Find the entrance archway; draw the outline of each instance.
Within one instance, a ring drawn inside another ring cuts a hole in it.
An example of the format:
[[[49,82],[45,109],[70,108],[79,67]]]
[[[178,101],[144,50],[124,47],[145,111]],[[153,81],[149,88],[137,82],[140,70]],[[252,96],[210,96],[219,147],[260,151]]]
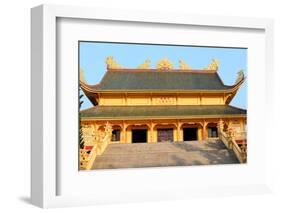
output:
[[[218,134],[217,123],[210,123],[207,125],[208,137],[209,138],[217,138],[218,136]]]
[[[193,141],[198,140],[198,128],[194,127],[185,127],[187,128],[183,128],[183,140],[186,141]]]
[[[136,125],[131,125],[126,129],[130,131],[129,137],[131,137],[131,143],[147,143],[148,141],[148,126],[145,124],[138,124]]]
[[[114,125],[112,128],[112,134],[111,141],[114,142],[120,142],[121,138],[121,126],[119,125]]]
[[[197,123],[196,123],[190,122],[192,123],[186,123],[181,126],[183,135],[183,141],[194,141],[201,140],[201,135],[199,134],[202,134],[202,128],[201,124]]]
[[[173,142],[174,140],[173,129],[171,128],[160,128],[158,129],[157,130],[157,142]]]
[[[154,127],[154,131],[156,132],[156,138],[157,142],[173,142],[175,137],[176,126],[173,124],[158,124]]]
[[[147,129],[132,129],[132,143],[146,143],[147,141]]]

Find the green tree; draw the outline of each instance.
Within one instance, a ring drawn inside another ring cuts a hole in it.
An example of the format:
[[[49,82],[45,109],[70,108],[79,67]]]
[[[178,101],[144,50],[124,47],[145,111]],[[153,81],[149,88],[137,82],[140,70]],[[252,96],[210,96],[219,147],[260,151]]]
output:
[[[80,149],[83,149],[84,147],[83,133],[81,123],[81,117],[80,112],[79,113],[79,145]],[[80,96],[79,94],[79,111],[80,111],[80,109],[83,103],[83,101],[81,100],[84,95],[82,94],[80,94],[81,92],[81,88],[79,88],[79,92]]]

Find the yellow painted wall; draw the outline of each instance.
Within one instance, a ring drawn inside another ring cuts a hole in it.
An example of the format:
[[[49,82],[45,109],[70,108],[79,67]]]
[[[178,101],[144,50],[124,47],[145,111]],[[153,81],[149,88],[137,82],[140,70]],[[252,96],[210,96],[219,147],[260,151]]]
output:
[[[125,99],[123,95],[119,95],[105,94],[101,94],[99,100],[99,105],[112,105],[116,106],[125,105],[126,103],[125,104]]]
[[[151,102],[150,98],[149,98],[142,96],[136,96],[134,97],[128,97],[127,100],[127,105],[151,105],[151,103],[149,102]]]
[[[180,105],[198,105],[202,104],[200,102],[200,96],[190,95],[178,95],[178,99],[177,104]]]
[[[201,103],[203,105],[219,105],[224,104],[224,101],[223,96],[202,96]]]
[[[161,95],[157,96],[153,96],[151,97],[152,101],[152,103],[150,104],[155,105],[175,105],[177,104],[177,100],[176,96],[172,96],[164,95],[160,96]]]
[[[119,95],[107,94],[100,94],[99,105],[109,106],[132,105],[218,105],[225,104],[224,96],[223,94],[217,95],[213,95],[205,94],[201,95],[191,94],[176,94],[172,95],[162,94],[158,95],[147,93],[145,94],[126,94],[128,95],[123,94]]]

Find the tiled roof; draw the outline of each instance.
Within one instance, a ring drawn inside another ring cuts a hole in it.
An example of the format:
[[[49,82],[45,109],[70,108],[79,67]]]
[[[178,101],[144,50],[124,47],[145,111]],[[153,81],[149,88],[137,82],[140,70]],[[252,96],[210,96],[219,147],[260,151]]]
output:
[[[245,116],[247,111],[243,109],[238,108],[228,105],[186,105],[184,106],[97,106],[81,111],[80,114],[82,118],[89,118],[89,117],[98,119],[101,118],[114,118],[112,119],[124,118],[128,119],[131,118],[136,119],[139,117],[150,117],[148,118],[157,117],[179,117],[177,116],[184,117],[204,117],[227,116],[231,115],[238,116]]]
[[[197,71],[182,71],[174,70],[170,71],[148,70],[149,71],[143,70],[139,71],[126,69],[126,70],[108,70],[99,84],[92,86],[88,86],[92,89],[98,91],[119,91],[126,90],[130,91],[135,90],[197,90],[224,90],[233,87],[224,85],[219,76],[217,72],[210,72],[205,70]]]

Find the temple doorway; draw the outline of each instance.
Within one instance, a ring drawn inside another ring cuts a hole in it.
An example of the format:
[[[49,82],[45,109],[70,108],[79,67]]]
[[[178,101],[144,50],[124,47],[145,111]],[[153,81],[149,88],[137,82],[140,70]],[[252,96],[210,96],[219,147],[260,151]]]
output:
[[[146,143],[147,141],[147,130],[145,129],[134,129],[136,130],[132,130],[132,143]]]
[[[193,141],[198,140],[197,134],[198,128],[183,128],[183,137],[184,141]]]
[[[157,142],[173,142],[173,129],[171,128],[168,128],[164,129],[157,129]]]
[[[218,132],[217,127],[208,127],[208,137],[211,138],[217,138],[218,136]]]
[[[208,138],[216,138],[218,137],[218,133],[217,124],[215,123],[209,123],[207,126],[208,130],[207,128],[208,132]]]

